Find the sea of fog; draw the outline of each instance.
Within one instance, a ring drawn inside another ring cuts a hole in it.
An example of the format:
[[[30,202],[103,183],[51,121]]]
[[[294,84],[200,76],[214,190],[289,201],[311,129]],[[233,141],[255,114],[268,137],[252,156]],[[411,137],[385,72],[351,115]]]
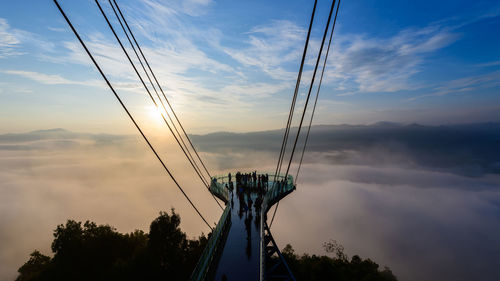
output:
[[[431,127],[415,125],[384,124],[369,126],[317,126],[312,129],[310,142],[297,183],[297,190],[282,201],[272,228],[273,236],[281,247],[291,243],[297,253],[325,254],[322,243],[333,238],[343,245],[348,256],[359,255],[391,268],[399,280],[500,280],[500,149],[500,124],[484,124]],[[147,231],[150,223],[160,211],[175,208],[182,216],[182,228],[191,237],[208,230],[177,189],[139,136],[103,135],[76,133],[57,129],[29,133],[0,135],[0,280],[14,280],[18,270],[35,248],[49,256],[53,230],[68,219],[91,220],[101,224],[110,224],[123,233],[139,229]],[[242,134],[224,133],[191,136],[213,174],[239,170],[274,171],[281,141],[282,130]],[[176,177],[210,221],[217,222],[220,211],[171,139],[155,138],[153,142]],[[295,176],[296,162],[291,170]]]

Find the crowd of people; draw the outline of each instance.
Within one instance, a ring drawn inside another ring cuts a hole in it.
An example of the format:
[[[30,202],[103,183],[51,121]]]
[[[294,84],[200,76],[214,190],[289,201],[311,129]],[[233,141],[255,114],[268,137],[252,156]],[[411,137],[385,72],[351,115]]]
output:
[[[268,175],[259,175],[255,172],[249,173],[243,173],[237,172],[235,176],[236,196],[238,197],[240,209],[240,213],[247,213],[250,211],[251,216],[252,207],[255,208],[256,214],[260,212],[261,205],[263,200],[263,196],[268,186]],[[231,172],[228,175],[229,184],[228,188],[231,194],[231,200],[233,200],[234,194],[234,187]],[[252,194],[256,194],[256,196],[252,196]]]
[[[267,174],[259,174],[258,175],[256,171],[249,173],[245,173],[237,172],[235,176],[236,183],[239,185],[243,185],[244,187],[255,188],[258,190],[261,190],[267,188],[269,184],[269,175]],[[229,172],[228,176],[230,183],[232,179],[232,177],[231,172],[230,174]]]
[[[248,173],[243,173],[238,171],[234,176],[230,173],[228,173],[227,180],[228,180],[225,186],[230,193],[232,202],[234,195],[234,190],[240,202],[240,208],[245,212],[253,207],[256,209],[256,213],[260,212],[260,209],[263,201],[263,197],[269,189],[273,186],[279,190],[283,189],[287,182],[283,179],[279,180],[274,183],[271,180],[271,186],[269,183],[269,174],[259,174],[255,171]],[[254,193],[254,197],[250,195]],[[254,198],[255,202],[251,199]]]
[[[238,171],[235,175],[233,180],[233,175],[229,172],[227,178],[228,180],[226,184],[225,182],[225,186],[231,193],[234,189],[234,187],[236,184],[237,192],[240,193],[238,189],[248,192],[255,192],[261,195],[265,194],[272,186],[280,190],[286,186],[287,182],[283,177],[281,180],[277,180],[273,183],[271,180],[271,186],[269,183],[269,174],[259,174],[255,171],[248,173],[242,173]],[[213,182],[217,182],[217,178],[213,178]],[[221,183],[224,184],[225,180],[223,179]]]

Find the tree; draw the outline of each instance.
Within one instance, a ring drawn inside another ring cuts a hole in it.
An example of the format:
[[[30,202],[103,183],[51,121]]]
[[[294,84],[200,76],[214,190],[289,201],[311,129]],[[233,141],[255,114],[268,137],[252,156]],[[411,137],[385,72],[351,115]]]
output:
[[[383,270],[379,270],[379,265],[369,259],[363,259],[357,255],[353,256],[350,261],[344,252],[344,248],[341,244],[334,240],[330,240],[322,245],[327,253],[335,253],[334,257],[312,255],[304,254],[301,256],[296,255],[294,250],[289,243],[283,248],[282,253],[295,276],[297,280],[320,281],[326,280],[345,281],[355,281],[359,280],[368,281],[396,281],[397,279],[389,268],[385,267]]]
[[[20,274],[16,281],[34,280],[38,279],[43,272],[46,271],[50,264],[51,258],[40,253],[40,252],[36,250],[31,253],[28,261],[22,266],[17,270]]]
[[[186,234],[180,230],[180,217],[172,208],[171,213],[162,212],[151,224],[149,235],[139,230],[126,234],[121,234],[114,228],[108,225],[98,225],[94,222],[86,221],[85,223],[68,220],[65,224],[58,225],[54,231],[54,238],[51,249],[55,255],[51,258],[35,250],[31,255],[29,260],[18,270],[20,274],[16,281],[96,280],[184,280],[188,279],[201,254],[208,240],[203,234],[197,239],[187,239]]]
[[[208,238],[203,234],[195,239],[188,239],[186,235],[180,228],[181,217],[172,208],[170,213],[162,212],[152,222],[148,233],[138,230],[125,234],[120,233],[110,225],[101,225],[88,221],[84,223],[71,220],[56,227],[52,244],[53,257],[46,256],[35,250],[30,256],[27,262],[18,269],[19,275],[16,281],[78,281],[95,280],[118,281],[155,280],[183,281],[188,280],[190,275],[208,242]],[[334,239],[323,244],[326,253],[334,253],[334,257],[303,254],[302,256],[297,255],[291,245],[287,244],[282,252],[297,280],[320,281],[327,280],[350,281],[393,281],[397,280],[389,268],[380,269],[378,264],[369,259],[364,259],[355,254],[349,261],[342,246]]]
[[[342,260],[347,260],[348,256],[344,254],[344,247],[339,243],[335,240],[331,239],[328,241],[323,243],[323,247],[327,253],[334,253],[337,259]]]

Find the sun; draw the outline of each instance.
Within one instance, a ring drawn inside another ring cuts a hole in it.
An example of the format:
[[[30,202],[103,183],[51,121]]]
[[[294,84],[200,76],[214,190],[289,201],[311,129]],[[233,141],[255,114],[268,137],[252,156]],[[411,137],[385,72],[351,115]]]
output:
[[[167,115],[163,109],[155,106],[148,106],[147,109],[148,116],[155,124],[160,125],[165,121],[163,121],[163,117],[168,118],[167,117]]]

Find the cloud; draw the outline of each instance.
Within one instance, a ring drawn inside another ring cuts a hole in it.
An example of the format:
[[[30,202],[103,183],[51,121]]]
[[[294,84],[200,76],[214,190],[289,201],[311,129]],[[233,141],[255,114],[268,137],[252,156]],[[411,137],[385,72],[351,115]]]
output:
[[[494,269],[499,265],[496,257],[500,252],[500,243],[497,238],[500,233],[500,226],[498,218],[500,193],[497,177],[497,187],[491,190],[466,190],[454,189],[457,180],[468,180],[459,177],[455,180],[447,180],[447,174],[436,175],[431,172],[423,172],[414,178],[408,177],[405,181],[389,184],[377,181],[377,177],[365,172],[373,167],[333,165],[324,165],[317,163],[306,164],[297,190],[281,202],[273,228],[273,235],[282,248],[287,242],[296,245],[296,251],[322,253],[321,242],[333,238],[343,244],[348,255],[359,254],[364,257],[371,257],[382,266],[389,266],[400,280],[496,280],[500,276]],[[437,189],[426,189],[427,181],[433,178],[442,187]],[[380,168],[389,174],[396,175],[402,171],[394,167]],[[346,171],[353,176],[350,180],[335,177]],[[365,182],[363,177],[369,177],[375,181]],[[410,169],[405,173],[413,173]]]
[[[256,83],[251,85],[239,84],[241,85],[236,84],[230,85],[223,88],[223,92],[231,93],[236,95],[249,97],[254,98],[265,98],[269,97],[278,92],[285,89],[290,88],[288,83],[275,84],[265,83]]]
[[[412,81],[413,76],[419,72],[427,56],[439,50],[448,46],[460,38],[460,34],[452,28],[435,24],[420,28],[407,28],[390,37],[383,38],[365,35],[339,33],[335,35],[334,44],[325,76],[325,86],[333,85],[340,95],[373,92],[395,92],[403,90],[414,90],[422,87]],[[232,48],[219,45],[225,52],[242,65],[249,68],[257,68],[267,74],[270,78],[283,81],[293,81],[296,77],[296,73],[287,70],[289,63],[299,61],[302,52],[305,30],[301,27],[292,22],[284,20],[276,20],[263,25],[256,26],[246,33],[247,37],[243,48]],[[313,66],[313,59],[319,48],[319,43],[313,35],[308,52],[308,64]],[[312,70],[305,69],[304,77],[312,76]]]
[[[325,77],[327,83],[341,85],[337,87],[341,95],[358,93],[381,92],[395,92],[403,90],[414,90],[422,87],[411,81],[412,77],[419,72],[426,56],[451,44],[460,38],[459,34],[445,27],[434,25],[422,28],[411,28],[403,30],[391,37],[385,38],[379,38],[356,34],[336,34],[333,49]]]
[[[269,127],[278,127],[284,121],[276,121],[286,112],[293,89],[306,31],[300,23],[284,20],[269,20],[255,26],[223,28],[218,29],[213,16],[201,17],[196,12],[186,12],[187,6],[198,7],[193,9],[208,11],[216,4],[212,1],[162,1],[148,0],[130,3],[121,7],[167,95],[177,110],[185,113],[185,118],[200,127],[200,123],[217,122],[231,116],[231,120],[220,126],[234,130],[241,128],[256,129],[255,122],[266,122]],[[324,81],[324,90],[342,96],[364,93],[427,90],[426,94],[444,94],[447,90],[445,86],[420,82],[417,75],[426,64],[428,57],[459,40],[461,35],[456,26],[448,22],[437,22],[426,26],[409,28],[387,36],[342,33],[343,29],[338,29],[334,41],[334,48]],[[145,94],[143,87],[98,13],[101,23],[96,25],[80,22],[78,17],[74,17],[84,39],[114,85],[121,89]],[[91,62],[74,38],[57,44],[57,52],[46,51],[38,55],[39,59],[72,67],[79,72],[82,68],[73,64],[85,66],[88,71],[81,74],[99,79]],[[359,114],[351,114],[344,108],[326,113],[329,119],[344,120],[353,116],[358,120],[371,120],[368,111],[362,109],[363,105],[355,103],[352,109],[359,108]],[[311,62],[319,46],[318,34],[313,34],[307,62]],[[43,82],[63,81],[48,71],[38,71],[45,75]],[[312,73],[310,64],[305,66],[302,86],[306,86]],[[114,21],[107,1],[103,6],[119,32],[119,25]],[[469,85],[452,91],[470,91],[474,85]],[[61,73],[60,78],[70,80],[79,80]],[[301,88],[299,104],[303,98],[304,88]],[[33,69],[17,69],[26,72],[34,72]],[[407,110],[404,114],[412,118]],[[133,52],[127,47],[134,60]]]
[[[475,65],[478,67],[487,67],[500,65],[500,60],[498,61],[493,61],[485,63]]]
[[[147,6],[154,7],[157,11],[159,8],[161,12],[168,12],[169,15],[176,14],[184,14],[195,17],[205,14],[210,6],[214,5],[215,1],[211,0],[184,0],[180,1],[170,0],[145,0],[144,2]]]
[[[192,16],[196,16],[207,13],[207,8],[215,3],[213,0],[183,0],[182,3],[183,11],[188,14]]]
[[[334,85],[339,97],[361,93],[425,90],[431,93],[408,99],[413,100],[423,97],[440,96],[455,92],[467,92],[497,86],[493,81],[483,81],[497,79],[495,71],[484,74],[471,76],[444,82],[439,85],[423,86],[430,84],[424,81],[417,83],[415,75],[421,72],[424,66],[428,61],[427,57],[436,53],[462,38],[461,28],[486,19],[498,17],[498,6],[485,13],[464,17],[457,16],[441,20],[420,28],[414,27],[403,29],[393,36],[384,38],[358,34],[343,34],[341,29],[336,35],[334,48],[325,77],[327,84]],[[477,67],[489,67],[499,65],[496,61],[475,65]],[[463,82],[463,86],[457,85]]]
[[[43,52],[53,52],[55,46],[54,43],[48,41],[38,35],[24,30],[13,28],[11,27],[6,19],[0,17],[0,59],[3,58],[13,57],[23,55],[29,53],[23,49],[28,45],[34,46]]]
[[[454,94],[466,92],[477,92],[477,91],[500,86],[500,71],[495,71],[484,74],[471,76],[463,78],[452,80],[433,87],[431,91],[432,93],[415,97],[408,100],[415,100],[421,98],[433,96],[442,96],[450,94]]]
[[[167,36],[173,36],[173,40],[156,41],[154,48],[143,43],[142,49],[167,95],[178,108],[188,107],[192,110],[204,110],[208,107],[214,110],[219,109],[224,110],[229,113],[255,108],[255,104],[261,102],[255,97],[268,97],[289,87],[289,85],[282,83],[270,83],[262,82],[250,84],[247,80],[242,78],[233,67],[211,58],[196,45],[187,35],[172,31],[173,35],[169,33],[175,28],[171,26],[166,29]],[[111,77],[112,85],[135,85],[128,90],[144,94],[145,90],[117,44],[104,37],[102,33],[96,33],[89,36],[86,43],[89,48],[103,68],[105,73]],[[89,59],[80,46],[74,42],[65,42],[66,55],[51,59],[55,62],[65,63],[70,62],[89,66]],[[210,77],[215,79],[207,79],[204,75],[198,76],[191,73],[203,71]],[[137,25],[145,27],[152,23],[141,20]],[[153,91],[141,69],[140,72],[142,76],[151,91]],[[134,55],[132,50],[128,50],[130,56]],[[137,61],[136,67],[141,68]],[[175,21],[175,18],[168,21]],[[204,83],[206,79],[208,83]]]
[[[24,77],[45,85],[71,85],[91,87],[96,87],[104,89],[108,89],[108,87],[104,81],[98,80],[73,80],[65,78],[59,75],[51,74],[47,74],[38,72],[17,70],[7,70],[2,73]],[[122,80],[117,82],[112,83],[113,87],[118,90],[133,92],[140,94],[144,94],[144,89],[140,83],[133,81]],[[32,92],[32,90],[28,90],[26,91]],[[17,91],[20,92],[19,88]]]
[[[295,72],[287,71],[284,65],[289,62],[293,62],[299,59],[303,47],[302,45],[305,35],[305,30],[294,23],[286,20],[274,20],[267,24],[257,26],[252,28],[247,34],[246,47],[237,49],[229,47],[224,47],[224,51],[234,59],[245,66],[252,66],[257,67],[274,79],[281,80],[292,80],[297,76]]]
[[[67,30],[67,29],[60,27],[50,27],[50,26],[46,28],[49,30],[55,32],[66,32]]]
[[[233,79],[241,74],[231,66],[213,59],[194,42],[196,38],[191,35],[204,34],[203,30],[196,28],[182,20],[183,14],[181,6],[198,6],[202,7],[211,5],[211,1],[186,1],[180,6],[176,5],[170,6],[161,1],[144,1],[142,9],[131,9],[127,6],[122,7],[127,18],[136,36],[143,36],[150,40],[142,40],[138,37],[142,49],[167,95],[178,107],[188,106],[194,109],[206,109],[207,106],[219,108],[230,103],[235,106],[248,107],[248,103],[242,101],[239,94],[248,95],[248,84],[242,83],[240,79]],[[116,41],[99,31],[91,34],[84,34],[86,44],[109,78],[113,85],[134,85],[130,90],[144,94],[146,93],[129,62]],[[74,63],[94,68],[87,55],[78,43],[73,41],[67,41],[62,44],[63,49],[57,57],[46,56],[45,59],[55,63]],[[142,70],[138,61],[124,36],[118,32],[128,52],[149,88],[153,92],[152,88]],[[119,32],[120,26],[115,23],[114,28]],[[203,83],[208,79],[210,83]],[[152,29],[156,34],[151,34]],[[171,15],[166,17],[165,13]],[[236,87],[242,91],[235,90]]]
[[[24,77],[35,81],[43,84],[52,85],[73,85],[96,86],[101,86],[102,82],[97,80],[89,81],[81,81],[71,80],[64,78],[59,75],[52,75],[43,73],[27,71],[13,70],[5,70],[4,73],[12,75],[16,75]]]
[[[12,29],[8,23],[6,19],[0,18],[0,58],[3,58],[23,54],[19,49],[21,42],[16,30]]]

